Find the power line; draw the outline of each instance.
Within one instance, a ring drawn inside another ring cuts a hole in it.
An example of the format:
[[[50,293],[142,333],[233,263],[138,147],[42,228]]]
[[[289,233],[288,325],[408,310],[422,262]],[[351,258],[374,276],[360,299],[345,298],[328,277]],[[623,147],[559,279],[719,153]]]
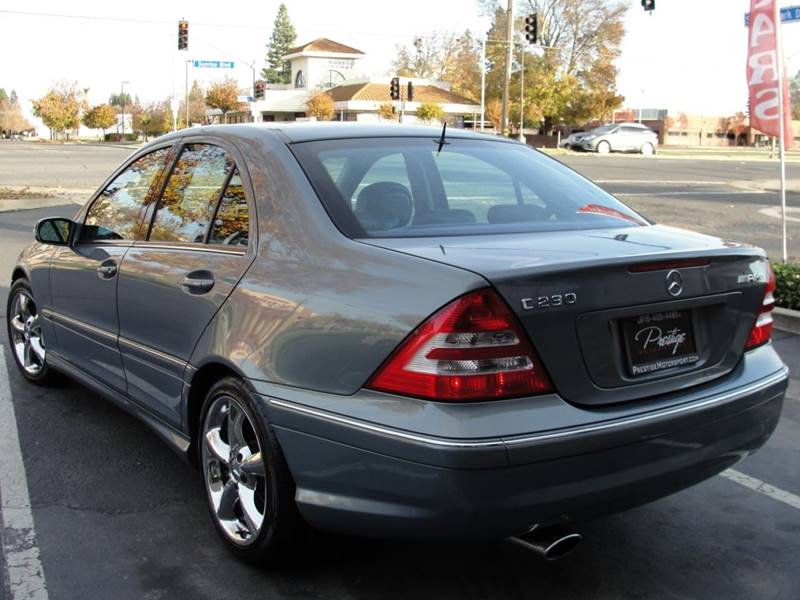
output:
[[[155,24],[160,25],[174,25],[177,21],[172,21],[148,19],[140,19],[124,17],[114,17],[90,15],[78,15],[62,13],[45,13],[39,12],[10,10],[0,9],[0,14],[5,14],[21,16],[43,17],[110,22],[120,22],[151,25]],[[193,25],[211,27],[241,29],[264,30],[268,28],[263,26],[233,24],[211,23],[192,22]]]

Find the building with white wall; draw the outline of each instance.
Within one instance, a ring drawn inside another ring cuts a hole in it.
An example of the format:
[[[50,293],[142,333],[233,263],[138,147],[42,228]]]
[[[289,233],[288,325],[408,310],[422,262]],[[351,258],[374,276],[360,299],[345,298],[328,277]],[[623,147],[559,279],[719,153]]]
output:
[[[346,121],[377,121],[379,107],[383,104],[392,102],[389,89],[391,77],[368,77],[359,71],[359,61],[365,54],[361,51],[326,38],[320,38],[291,50],[283,57],[291,63],[292,80],[291,84],[267,84],[264,99],[251,103],[249,116],[245,113],[234,117],[234,121],[253,120],[258,122],[290,121],[306,118],[306,102],[316,92],[325,91],[333,97],[336,113],[334,119]],[[414,100],[403,102],[393,101],[397,114],[403,113],[403,122],[416,122],[415,111],[421,102],[434,102],[442,106],[447,120],[457,126],[462,126],[465,117],[472,117],[480,113],[479,104],[451,92],[449,83],[424,79],[409,79],[403,78],[401,88],[405,96],[409,80],[414,86]]]

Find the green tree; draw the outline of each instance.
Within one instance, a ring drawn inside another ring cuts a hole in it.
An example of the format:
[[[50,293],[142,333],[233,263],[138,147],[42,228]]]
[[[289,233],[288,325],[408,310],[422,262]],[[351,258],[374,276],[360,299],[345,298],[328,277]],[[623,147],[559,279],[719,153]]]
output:
[[[193,83],[188,95],[189,111],[189,124],[185,123],[186,117],[186,104],[185,100],[181,100],[179,111],[179,127],[185,127],[200,123],[204,123],[206,119],[206,111],[207,107],[206,100],[206,95],[199,83],[195,80]]]
[[[124,106],[128,107],[133,104],[130,94],[126,93],[114,93],[110,95],[108,103],[110,105],[117,108],[121,108],[123,105],[123,99],[124,101]]]
[[[289,61],[283,60],[283,57],[293,45],[296,39],[296,31],[290,20],[285,4],[280,3],[275,19],[270,39],[267,45],[267,54],[266,58],[268,67],[262,70],[262,77],[269,83],[291,83],[291,66]]]
[[[418,107],[416,111],[416,115],[418,119],[425,123],[431,123],[435,121],[441,122],[444,115],[444,110],[442,106],[434,102],[423,102]]]
[[[57,138],[65,136],[68,130],[77,128],[81,121],[81,117],[87,106],[86,97],[87,89],[78,88],[77,83],[60,82],[52,86],[44,96],[32,102],[34,115],[42,119],[43,123],[54,133]]]
[[[84,114],[82,121],[85,126],[92,129],[101,129],[104,137],[105,135],[105,130],[112,126],[116,121],[116,111],[110,104],[101,104],[93,107]]]
[[[0,88],[0,131],[4,132],[17,133],[31,129],[31,125],[23,116],[16,93],[13,89],[10,96],[6,93],[4,89]]]
[[[151,136],[159,136],[172,130],[172,116],[169,99],[159,102],[155,102],[143,107],[139,104],[135,103],[131,106],[131,110],[133,125],[133,130],[144,136],[145,141]]]
[[[471,31],[467,30],[461,34],[449,32],[436,31],[416,37],[412,45],[399,45],[392,66],[392,71],[399,76],[425,78],[449,81],[453,92],[474,100],[480,98],[480,44]]]
[[[223,123],[226,119],[226,114],[238,106],[238,86],[237,82],[227,76],[224,80],[213,83],[209,88],[205,98],[206,104],[212,108],[219,109],[223,115]]]

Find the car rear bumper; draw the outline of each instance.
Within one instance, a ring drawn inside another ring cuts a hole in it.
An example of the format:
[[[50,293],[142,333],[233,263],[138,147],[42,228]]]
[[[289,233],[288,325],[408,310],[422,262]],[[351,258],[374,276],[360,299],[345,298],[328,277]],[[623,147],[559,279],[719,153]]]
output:
[[[781,367],[757,379],[741,380],[753,370],[741,365],[724,386],[704,386],[699,395],[686,394],[688,401],[603,421],[603,410],[593,411],[595,422],[564,428],[548,429],[524,435],[462,439],[438,437],[380,424],[274,397],[262,398],[297,485],[297,503],[302,514],[312,525],[329,530],[386,537],[447,538],[497,538],[521,533],[534,524],[584,520],[639,505],[688,487],[720,472],[763,445],[778,423],[789,374],[770,347],[759,357],[763,364],[768,350]]]

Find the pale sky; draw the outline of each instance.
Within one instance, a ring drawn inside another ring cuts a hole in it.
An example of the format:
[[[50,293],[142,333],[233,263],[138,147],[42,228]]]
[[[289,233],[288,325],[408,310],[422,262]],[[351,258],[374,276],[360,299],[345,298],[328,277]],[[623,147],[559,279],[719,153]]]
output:
[[[92,104],[103,102],[126,80],[125,89],[145,102],[183,94],[185,59],[235,60],[235,70],[192,69],[188,77],[205,83],[229,73],[246,86],[252,78],[248,64],[255,59],[258,71],[264,64],[265,46],[279,2],[242,0],[228,4],[218,0],[107,2],[48,0],[0,0],[0,87],[17,90],[27,114],[30,110],[30,99],[42,95],[50,84],[59,80],[75,81],[90,88],[89,99]],[[618,86],[629,107],[665,108],[709,115],[727,115],[746,108],[745,66],[746,38],[743,16],[749,6],[749,0],[658,0],[652,16],[642,11],[639,0],[630,0],[631,7],[626,22],[626,35],[620,60]],[[368,55],[360,63],[364,75],[387,75],[396,44],[411,42],[415,36],[437,29],[485,31],[488,23],[473,0],[329,1],[285,0],[298,34],[297,44],[325,36],[360,49]],[[800,70],[800,22],[783,25],[784,50],[790,75]],[[190,22],[190,52],[176,51],[177,21],[182,17]],[[78,15],[82,18],[13,14],[6,11]],[[800,0],[781,0],[780,5],[800,4]]]

